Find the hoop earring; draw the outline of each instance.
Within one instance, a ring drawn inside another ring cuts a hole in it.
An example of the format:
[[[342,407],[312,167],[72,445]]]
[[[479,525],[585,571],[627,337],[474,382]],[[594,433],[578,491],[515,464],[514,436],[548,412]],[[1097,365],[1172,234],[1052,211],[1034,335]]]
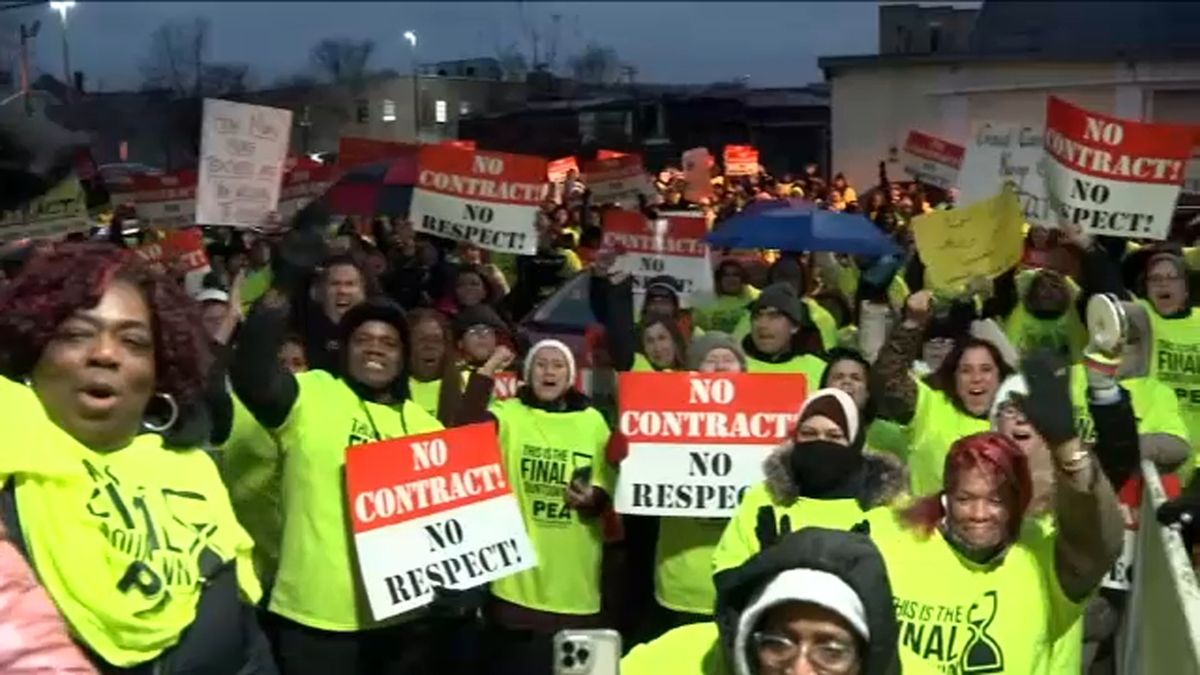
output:
[[[180,412],[179,407],[172,395],[160,392],[154,394],[153,398],[157,398],[163,400],[170,409],[170,414],[165,423],[158,425],[144,419],[142,423],[142,427],[151,432],[161,434],[173,427],[178,420]]]

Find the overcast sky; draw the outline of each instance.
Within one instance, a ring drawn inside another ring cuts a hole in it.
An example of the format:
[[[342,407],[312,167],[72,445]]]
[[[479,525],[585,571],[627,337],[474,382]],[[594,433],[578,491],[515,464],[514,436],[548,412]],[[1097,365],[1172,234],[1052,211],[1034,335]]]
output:
[[[636,66],[638,81],[661,83],[711,82],[749,76],[752,86],[797,86],[822,79],[815,62],[818,56],[876,52],[878,3],[874,2],[797,2],[775,3],[731,2],[632,2],[628,3],[516,2],[361,3],[351,2],[80,2],[70,13],[68,30],[72,68],[86,72],[88,88],[135,88],[141,80],[139,66],[147,52],[150,33],[165,20],[207,16],[213,28],[209,60],[250,63],[260,85],[309,68],[308,51],[313,44],[326,36],[374,40],[377,46],[372,66],[408,71],[411,57],[402,32],[413,29],[418,35],[418,58],[423,62],[495,55],[498,47],[512,43],[531,56],[530,28],[540,29],[543,55],[555,32],[553,16],[558,14],[557,51],[560,65],[590,39],[615,49],[621,60]],[[57,77],[62,71],[59,18],[45,6],[7,12],[9,19],[42,19],[43,27],[35,42],[36,65]]]

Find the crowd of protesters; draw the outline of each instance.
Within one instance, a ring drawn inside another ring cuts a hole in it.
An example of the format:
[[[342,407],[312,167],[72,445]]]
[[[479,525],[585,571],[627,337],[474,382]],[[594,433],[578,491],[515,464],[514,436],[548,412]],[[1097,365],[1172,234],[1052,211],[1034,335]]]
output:
[[[552,673],[554,634],[563,629],[617,628],[625,643],[625,673],[1110,673],[1126,592],[1100,587],[1121,553],[1128,514],[1116,497],[1146,459],[1187,478],[1200,444],[1200,382],[1168,361],[1200,346],[1200,317],[1188,282],[1200,257],[1180,243],[1135,244],[1031,227],[1021,264],[994,279],[976,279],[954,296],[928,287],[911,231],[914,217],[953,206],[951,193],[890,181],[881,163],[879,184],[861,190],[811,164],[801,175],[713,177],[711,198],[689,203],[685,178],[669,169],[656,176],[656,197],[628,206],[652,215],[662,208],[701,210],[714,229],[756,201],[800,198],[820,208],[863,215],[902,246],[903,255],[878,258],[805,251],[714,251],[714,297],[691,307],[671,277],[649,280],[636,313],[629,276],[613,270],[617,252],[604,244],[604,211],[575,173],[538,213],[535,255],[502,255],[419,233],[403,215],[335,218],[314,204],[281,229],[207,232],[210,273],[190,299],[179,283],[131,254],[119,220],[105,233],[35,244],[7,265],[0,297],[0,389],[9,451],[0,454],[2,542],[0,546],[0,668],[6,672],[197,673]],[[570,449],[582,470],[561,480],[561,516],[550,522],[518,501],[539,565],[475,590],[436,590],[433,604],[378,623],[362,597],[347,521],[344,472],[346,447],[475,423],[492,424],[510,474],[531,445]],[[762,475],[729,519],[619,517],[611,504],[625,449],[601,408],[577,387],[582,356],[564,340],[529,334],[522,321],[569,282],[579,279],[616,371],[802,373],[810,384],[789,438],[767,457]],[[1145,351],[1139,373],[1128,355],[1100,349],[1085,328],[1084,305],[1096,293],[1126,301]],[[1198,486],[1165,511],[1171,519],[1196,510]],[[521,383],[514,396],[498,400],[494,382],[508,374]]]

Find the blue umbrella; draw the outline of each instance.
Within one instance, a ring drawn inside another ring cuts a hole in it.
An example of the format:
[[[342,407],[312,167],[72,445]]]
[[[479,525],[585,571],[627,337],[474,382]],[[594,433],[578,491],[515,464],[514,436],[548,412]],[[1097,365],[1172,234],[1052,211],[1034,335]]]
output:
[[[718,229],[707,235],[706,240],[711,246],[725,248],[755,248],[776,249],[792,252],[818,251],[873,256],[894,255],[900,251],[897,244],[863,215],[842,213],[811,208],[770,208],[750,213],[742,213],[718,225]]]

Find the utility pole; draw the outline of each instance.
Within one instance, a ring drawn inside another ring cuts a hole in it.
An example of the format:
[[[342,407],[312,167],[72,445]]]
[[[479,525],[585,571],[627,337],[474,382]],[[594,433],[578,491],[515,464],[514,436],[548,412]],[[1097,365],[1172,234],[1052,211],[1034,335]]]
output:
[[[35,20],[31,25],[20,24],[20,51],[21,85],[23,94],[25,111],[28,118],[33,116],[31,93],[30,71],[28,43],[37,36],[41,25],[39,20]]]

